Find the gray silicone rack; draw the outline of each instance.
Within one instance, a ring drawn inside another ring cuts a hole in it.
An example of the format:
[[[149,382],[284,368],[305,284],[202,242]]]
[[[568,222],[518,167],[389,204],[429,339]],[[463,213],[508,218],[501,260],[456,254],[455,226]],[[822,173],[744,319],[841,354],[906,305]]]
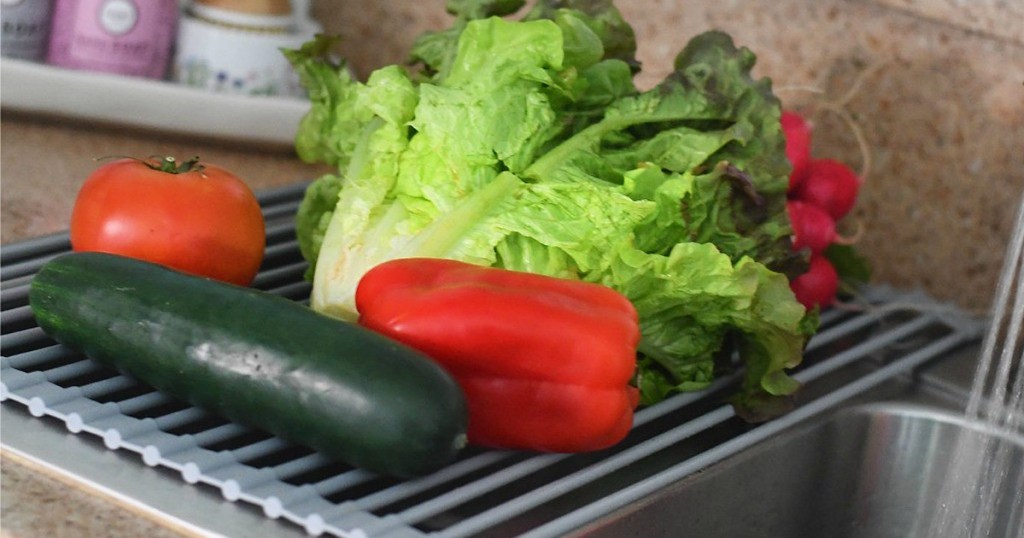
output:
[[[45,261],[69,249],[66,233],[4,246],[0,252],[2,291],[0,398],[4,406],[21,406],[40,421],[55,422],[75,434],[100,438],[108,450],[137,455],[125,464],[167,469],[167,479],[218,489],[225,499],[257,506],[266,517],[294,523],[294,531],[345,537],[484,536],[561,536],[809,418],[840,405],[980,338],[983,324],[919,293],[905,293],[882,287],[868,287],[859,308],[832,309],[824,313],[822,330],[813,338],[795,377],[804,385],[793,412],[757,426],[740,420],[726,400],[738,374],[726,375],[704,391],[679,395],[638,412],[631,436],[617,446],[602,452],[570,455],[467,449],[455,462],[434,474],[403,482],[359,470],[259,431],[241,426],[160,393],[51,341],[36,325],[27,301],[31,277]],[[309,285],[301,278],[306,267],[295,242],[293,218],[305,187],[303,183],[260,194],[269,233],[265,264],[253,285],[300,302],[308,299]]]

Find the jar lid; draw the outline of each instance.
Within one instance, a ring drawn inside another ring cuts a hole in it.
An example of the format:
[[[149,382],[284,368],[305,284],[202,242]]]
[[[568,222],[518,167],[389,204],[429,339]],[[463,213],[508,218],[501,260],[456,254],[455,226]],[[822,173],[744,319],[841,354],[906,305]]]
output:
[[[192,16],[211,24],[246,31],[281,33],[294,32],[296,20],[289,0],[195,0],[189,11]]]
[[[195,0],[197,4],[201,4],[206,6],[239,13],[243,13],[257,15],[292,15],[292,8],[290,0]]]

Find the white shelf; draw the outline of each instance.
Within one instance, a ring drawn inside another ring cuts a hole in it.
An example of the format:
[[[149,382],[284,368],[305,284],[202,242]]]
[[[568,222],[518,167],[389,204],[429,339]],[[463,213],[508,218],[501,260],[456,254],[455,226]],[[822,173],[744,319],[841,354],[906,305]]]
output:
[[[100,123],[143,128],[168,133],[209,137],[264,146],[292,147],[300,119],[309,110],[309,102],[298,98],[251,96],[220,94],[163,81],[66,69],[14,59],[4,58],[0,61],[0,105],[3,109]]]

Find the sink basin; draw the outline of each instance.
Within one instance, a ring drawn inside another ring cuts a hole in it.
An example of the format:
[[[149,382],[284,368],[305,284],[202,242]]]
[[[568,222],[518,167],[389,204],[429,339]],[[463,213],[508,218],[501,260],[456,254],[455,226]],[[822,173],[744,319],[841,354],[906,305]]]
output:
[[[1024,432],[1001,432],[965,420],[963,416],[937,406],[893,401],[851,406],[829,416],[781,433],[772,439],[710,467],[580,529],[576,536],[600,537],[645,536],[752,537],[848,537],[853,538],[937,536],[931,526],[937,517],[953,472],[951,462],[964,462],[963,453],[955,453],[964,434],[1002,451],[997,462],[1006,477],[993,499],[989,538],[1020,538],[1024,532],[1021,497],[1024,493]],[[977,498],[974,491],[957,497]]]

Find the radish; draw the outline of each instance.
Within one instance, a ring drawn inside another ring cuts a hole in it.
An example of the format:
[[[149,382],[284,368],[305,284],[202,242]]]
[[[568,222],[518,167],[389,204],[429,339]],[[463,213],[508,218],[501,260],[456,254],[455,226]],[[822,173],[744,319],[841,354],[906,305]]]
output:
[[[811,158],[811,125],[805,118],[796,112],[788,111],[783,111],[781,115],[781,123],[785,141],[785,153],[792,166],[792,170],[789,179],[789,191],[793,189],[802,182],[806,175],[808,165]]]
[[[821,253],[831,244],[841,240],[836,231],[836,225],[834,219],[825,211],[814,205],[797,200],[789,200],[786,205],[787,213],[793,229],[793,239],[792,250],[799,250],[809,248],[813,254]]]
[[[818,206],[827,212],[836,222],[849,213],[856,201],[860,187],[860,180],[851,168],[843,163],[832,159],[813,159],[808,163],[807,173],[803,180],[791,194],[790,198]]]
[[[816,306],[823,308],[832,305],[835,301],[839,285],[839,276],[833,265],[822,255],[812,255],[808,271],[791,280],[790,287],[799,302],[809,310]]]

